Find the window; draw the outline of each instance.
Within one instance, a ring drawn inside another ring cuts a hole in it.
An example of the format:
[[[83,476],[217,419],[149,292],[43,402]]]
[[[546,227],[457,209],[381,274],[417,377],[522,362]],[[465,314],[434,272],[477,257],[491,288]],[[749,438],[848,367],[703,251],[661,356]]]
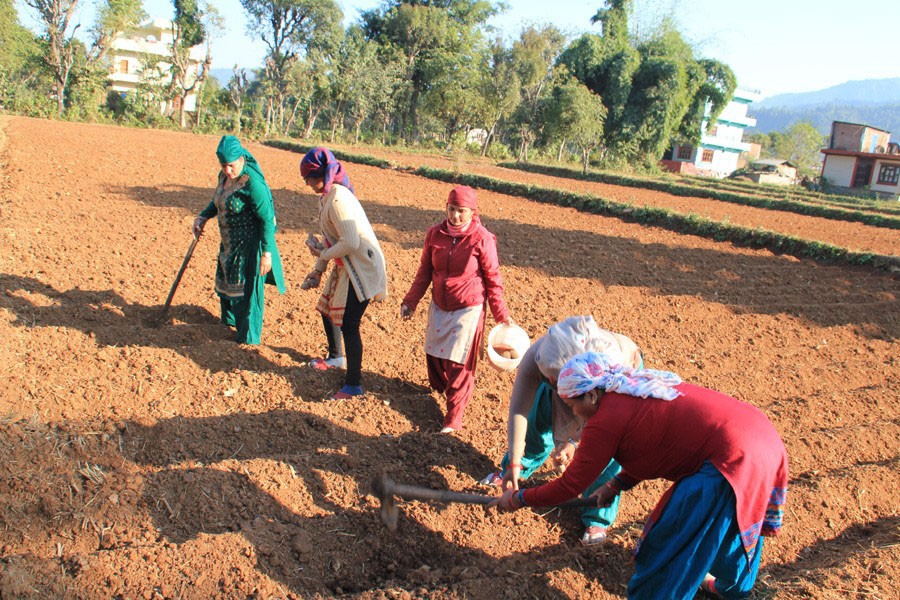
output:
[[[693,153],[693,147],[689,145],[685,146],[678,146],[677,158],[681,160],[691,160]]]
[[[900,180],[900,166],[896,165],[883,164],[880,169],[877,180],[879,184],[884,184],[897,185]]]
[[[119,61],[118,66],[117,72],[122,73],[128,73],[128,61],[123,59]]]
[[[702,155],[702,162],[712,162],[714,157],[714,151],[711,149],[704,149]]]

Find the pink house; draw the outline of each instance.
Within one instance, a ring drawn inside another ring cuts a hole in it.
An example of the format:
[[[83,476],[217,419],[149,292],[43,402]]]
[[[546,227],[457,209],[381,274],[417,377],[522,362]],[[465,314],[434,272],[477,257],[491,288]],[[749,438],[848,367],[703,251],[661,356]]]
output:
[[[851,190],[865,190],[877,192],[879,196],[900,200],[900,147],[895,143],[890,142],[890,132],[865,125],[835,121],[832,125],[829,147],[820,151],[825,155],[821,174],[823,179],[834,186]]]

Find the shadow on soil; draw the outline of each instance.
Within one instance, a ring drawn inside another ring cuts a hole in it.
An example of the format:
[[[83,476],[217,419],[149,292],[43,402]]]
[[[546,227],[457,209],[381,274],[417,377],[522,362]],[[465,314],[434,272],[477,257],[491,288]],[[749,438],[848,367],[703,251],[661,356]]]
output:
[[[378,472],[401,473],[405,483],[438,489],[448,485],[436,468],[467,464],[485,468],[490,462],[466,444],[452,438],[414,433],[393,437],[369,438],[339,427],[327,420],[303,412],[279,411],[256,415],[245,414],[199,419],[172,418],[150,426],[129,422],[122,442],[130,461],[159,468],[145,480],[144,496],[156,525],[166,538],[179,545],[201,534],[241,533],[255,548],[260,569],[300,593],[355,593],[390,587],[458,590],[472,597],[488,583],[495,592],[497,580],[521,573],[521,588],[534,598],[568,598],[541,576],[544,571],[565,568],[573,558],[591,578],[600,573],[598,583],[613,593],[627,582],[628,549],[611,544],[598,553],[557,546],[499,558],[452,543],[456,533],[424,526],[423,519],[433,523],[449,507],[400,502],[400,526],[396,533],[389,532],[379,518],[379,503],[369,496],[369,482]],[[276,460],[281,474],[265,471],[266,478],[277,481],[284,498],[297,496],[314,509],[303,515],[265,491],[228,461]],[[463,520],[498,520],[497,513],[482,514],[480,507],[464,506],[461,510],[473,513]],[[184,463],[222,466],[175,468]]]
[[[18,318],[17,323],[23,327],[64,327],[80,331],[94,338],[99,346],[120,347],[130,345],[168,349],[186,357],[202,368],[214,372],[228,372],[236,369],[275,374],[290,383],[295,397],[308,401],[321,401],[329,393],[341,387],[343,371],[318,371],[305,367],[312,357],[288,348],[272,347],[275,351],[288,355],[294,363],[290,365],[277,364],[264,357],[253,347],[235,344],[233,330],[221,324],[219,318],[200,306],[182,305],[172,309],[169,316],[176,314],[183,324],[173,326],[167,321],[157,327],[146,326],[159,314],[159,307],[149,307],[130,303],[113,290],[90,291],[77,288],[62,292],[33,278],[14,275],[0,275],[0,306],[13,312]],[[400,413],[420,430],[433,430],[442,419],[440,408],[434,401],[422,402],[422,397],[430,395],[428,388],[397,378],[388,377],[372,372],[364,372],[366,388],[391,399],[391,408]]]
[[[853,324],[867,337],[894,338],[900,336],[900,323],[894,313],[900,290],[900,280],[892,274],[863,267],[831,266],[789,258],[715,252],[709,249],[657,244],[644,244],[632,238],[602,235],[578,229],[576,220],[572,228],[563,230],[523,224],[512,220],[491,218],[484,223],[497,237],[501,264],[543,270],[549,275],[596,280],[605,286],[645,287],[662,294],[695,296],[731,307],[737,312],[789,313],[824,326]],[[390,241],[409,251],[420,250],[425,231],[442,217],[440,210],[392,206],[365,199],[364,208],[383,241]],[[167,190],[135,186],[114,191],[153,205],[182,208],[195,214],[207,205],[209,190],[193,187],[174,186]],[[301,200],[278,200],[298,197],[296,190],[273,189],[281,231],[310,231],[316,228],[316,204],[313,195],[300,195]],[[536,209],[546,211],[554,208],[541,205]],[[780,294],[773,299],[772,290],[778,288]]]

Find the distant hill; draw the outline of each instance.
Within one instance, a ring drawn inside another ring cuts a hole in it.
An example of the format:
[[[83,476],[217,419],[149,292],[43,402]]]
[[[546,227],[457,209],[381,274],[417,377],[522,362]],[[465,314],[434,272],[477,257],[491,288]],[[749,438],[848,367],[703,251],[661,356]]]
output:
[[[900,78],[851,81],[821,90],[802,93],[781,94],[753,103],[750,107],[750,114],[757,119],[757,126],[747,131],[769,133],[773,131],[783,131],[799,121],[809,121],[824,135],[830,133],[832,121],[844,121],[869,125],[892,132],[893,140],[900,136]]]

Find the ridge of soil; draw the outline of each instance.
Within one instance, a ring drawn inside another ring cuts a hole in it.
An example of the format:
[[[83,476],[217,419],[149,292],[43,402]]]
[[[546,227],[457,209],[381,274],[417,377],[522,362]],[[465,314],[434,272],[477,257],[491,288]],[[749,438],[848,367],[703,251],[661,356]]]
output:
[[[460,433],[440,435],[442,401],[428,389],[423,352],[424,308],[410,321],[401,320],[398,306],[417,268],[424,231],[440,218],[450,186],[404,173],[352,164],[347,168],[386,253],[392,297],[368,309],[363,323],[365,396],[354,401],[323,401],[342,381],[341,371],[313,371],[305,365],[326,347],[313,291],[299,288],[312,263],[303,241],[315,227],[316,201],[298,181],[298,155],[249,143],[273,190],[280,229],[277,238],[289,287],[282,297],[269,288],[262,345],[241,347],[218,321],[219,305],[212,289],[218,231],[206,228],[162,327],[151,327],[189,244],[191,220],[209,201],[218,168],[214,155],[218,137],[0,116],[7,143],[0,152],[0,446],[5,474],[0,480],[0,598],[623,598],[632,569],[629,555],[647,514],[667,485],[648,481],[626,494],[607,545],[583,548],[578,514],[556,510],[501,514],[470,505],[401,502],[399,531],[385,529],[369,485],[383,471],[402,484],[484,493],[475,482],[495,467],[505,449],[505,428],[512,377],[480,364],[476,390]],[[754,598],[890,598],[900,586],[897,441],[900,437],[898,276],[868,268],[828,266],[480,190],[479,213],[498,240],[507,303],[514,319],[536,339],[551,324],[572,314],[593,314],[602,327],[630,335],[645,351],[646,363],[745,400],[764,410],[785,440],[791,464],[791,487],[782,535],[767,540]],[[814,218],[752,209],[741,219],[771,229],[773,220],[803,238]],[[829,220],[823,230],[846,241],[871,234],[864,226]],[[674,203],[651,191],[629,190],[649,202]],[[893,236],[879,252],[897,254],[897,232]],[[545,186],[545,177],[518,173],[517,178]]]

